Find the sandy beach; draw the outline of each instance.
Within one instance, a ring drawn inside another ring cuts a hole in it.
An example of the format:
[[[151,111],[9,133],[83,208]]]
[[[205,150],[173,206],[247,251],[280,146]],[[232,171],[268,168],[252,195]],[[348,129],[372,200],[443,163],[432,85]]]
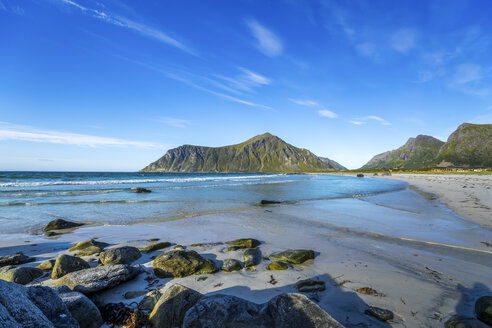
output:
[[[307,294],[310,298],[346,327],[440,327],[454,314],[473,316],[475,300],[480,296],[490,294],[492,289],[492,248],[487,246],[492,242],[492,230],[476,224],[485,214],[484,208],[469,202],[465,210],[478,213],[472,221],[457,215],[434,198],[407,189],[373,196],[298,202],[299,203],[261,206],[248,211],[213,214],[166,222],[129,225],[104,225],[83,227],[53,240],[40,235],[14,234],[2,236],[0,256],[22,251],[27,255],[36,257],[36,261],[27,265],[33,266],[64,253],[74,243],[94,238],[114,246],[129,245],[140,247],[148,245],[147,239],[155,238],[184,246],[212,260],[220,267],[225,259],[231,258],[243,261],[243,250],[227,252],[227,241],[238,238],[255,238],[261,241],[262,262],[257,266],[232,273],[227,272],[173,279],[155,279],[152,268],[152,257],[171,249],[145,254],[134,263],[144,266],[146,271],[133,280],[98,294],[98,300],[104,302],[139,302],[143,297],[127,300],[122,296],[127,292],[159,288],[164,291],[174,284],[180,284],[206,295],[223,294],[238,296],[256,303],[263,303],[282,293],[297,292],[293,286],[301,279],[311,279],[325,282],[326,291]],[[439,192],[442,201],[459,197],[458,185],[465,185],[477,192],[466,197],[489,194],[490,177],[430,177],[394,176],[389,178],[407,179],[427,192]],[[316,252],[315,259],[282,271],[268,271],[269,254],[286,249],[310,249]],[[371,305],[391,310],[395,316],[390,322],[383,323],[363,313]],[[368,287],[376,291],[377,295],[366,295],[355,290]],[[54,281],[45,277],[32,282],[52,286]],[[192,243],[220,243],[204,247],[191,247]],[[92,266],[97,266],[97,257],[86,257]],[[479,204],[487,204],[486,199],[481,199]]]

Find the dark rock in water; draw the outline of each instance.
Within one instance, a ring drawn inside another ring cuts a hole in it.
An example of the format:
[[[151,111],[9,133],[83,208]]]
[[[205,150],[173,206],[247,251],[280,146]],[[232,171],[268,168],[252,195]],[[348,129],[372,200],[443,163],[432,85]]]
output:
[[[245,264],[245,267],[249,267],[257,265],[261,263],[262,257],[261,251],[257,248],[249,248],[251,249],[246,249],[246,250],[243,255],[243,259]]]
[[[355,176],[359,177],[364,177],[364,174],[360,173]]]
[[[102,264],[105,265],[126,264],[130,264],[132,263],[141,257],[141,253],[138,248],[130,246],[125,246],[121,247],[112,248],[99,254],[99,258]]]
[[[488,324],[488,325],[492,325],[492,296],[483,296],[478,299],[475,304],[475,310],[478,319]]]
[[[134,191],[132,192],[137,193],[150,193],[151,191],[151,190],[144,188],[139,187],[132,190]]]
[[[44,231],[58,230],[75,228],[84,225],[83,223],[80,223],[68,221],[61,219],[56,219],[49,222],[44,229]]]
[[[297,282],[294,286],[294,288],[298,291],[303,293],[307,293],[323,291],[326,289],[325,284],[323,281],[317,281],[309,279],[305,279],[307,280],[302,280]]]
[[[42,286],[32,286],[27,288],[27,295],[28,297],[54,325],[55,327],[72,328],[79,328],[79,324],[72,316],[65,304],[54,290],[48,287]]]
[[[242,269],[242,266],[240,262],[234,259],[227,259],[223,261],[222,270],[222,271],[229,272],[238,271]]]
[[[52,270],[56,262],[56,260],[55,259],[51,259],[46,261],[45,261],[36,266],[36,268],[46,271]]]
[[[158,277],[163,278],[173,277],[178,278],[200,274],[208,274],[217,272],[218,268],[212,260],[204,258],[194,251],[190,250],[173,250],[154,258],[153,265],[154,272]]]
[[[138,275],[141,271],[140,268],[120,264],[116,265],[100,266],[94,268],[86,269],[70,273],[55,281],[55,285],[66,285],[72,290],[81,292],[85,294],[92,293],[109,288],[113,287],[131,279]]]
[[[366,310],[365,311],[364,313],[377,319],[384,322],[391,320],[394,318],[393,312],[389,310],[376,307],[372,306],[370,306],[370,308]]]
[[[283,203],[281,201],[267,200],[261,200],[260,204],[261,203],[263,205],[275,204],[279,204]]]
[[[84,294],[70,290],[67,286],[57,286],[53,289],[56,291],[63,302],[66,305],[72,316],[79,324],[81,328],[99,328],[103,324],[103,320],[100,312],[96,305],[87,297]]]
[[[289,293],[282,294],[270,300],[267,304],[266,312],[272,317],[273,325],[275,327],[295,328],[299,327],[326,328],[344,328],[341,324],[333,318],[321,308],[310,300],[305,296],[301,294]]]
[[[12,255],[2,256],[0,258],[0,267],[8,266],[13,265],[18,265],[27,263],[35,261],[35,258],[32,258],[25,255],[21,252]]]
[[[224,295],[216,295],[201,298],[194,306],[189,309],[184,318],[182,328],[200,327],[245,327],[260,328],[269,327],[296,328],[300,327],[315,328],[343,328],[343,326],[305,296],[298,294],[283,294],[271,299],[268,303],[262,304],[256,304],[234,296]]]
[[[166,248],[171,246],[171,243],[167,242],[157,242],[159,243],[154,243],[142,248],[140,248],[138,249],[142,252],[149,253],[158,250]]]
[[[153,311],[154,308],[157,303],[162,295],[162,294],[159,289],[156,289],[152,291],[147,293],[144,298],[140,301],[139,306],[142,309],[149,312]]]
[[[0,280],[0,327],[19,328],[54,328],[54,326],[42,312],[27,296],[27,288],[17,284]]]
[[[279,262],[277,261],[269,264],[266,269],[272,271],[278,271],[287,270],[289,267],[289,265],[283,262]]]
[[[55,280],[60,278],[69,273],[89,268],[90,267],[88,263],[82,259],[70,255],[62,254],[57,257],[55,264],[52,271],[51,278]]]
[[[139,291],[130,291],[125,293],[124,296],[125,299],[131,299],[136,298],[143,295],[147,294],[147,291],[145,290],[141,290]]]
[[[160,298],[149,317],[149,320],[153,327],[166,328],[181,327],[186,313],[203,295],[198,292],[187,288],[178,284],[176,284],[169,288]]]
[[[274,253],[270,255],[270,258],[274,259],[274,260],[287,262],[295,264],[300,264],[310,259],[314,259],[314,251],[310,250],[304,250],[300,249],[294,250],[291,249],[283,251]]]
[[[257,247],[262,243],[255,239],[248,238],[244,239],[238,239],[231,241],[229,241],[226,243],[232,246],[236,246],[240,248],[255,248]]]
[[[487,328],[487,326],[478,320],[474,318],[462,316],[460,315],[454,315],[445,323],[444,327],[447,328]]]
[[[19,267],[7,266],[0,269],[0,280],[4,280],[9,282],[13,282],[24,285],[29,283],[43,275],[43,271],[39,269],[31,267]]]

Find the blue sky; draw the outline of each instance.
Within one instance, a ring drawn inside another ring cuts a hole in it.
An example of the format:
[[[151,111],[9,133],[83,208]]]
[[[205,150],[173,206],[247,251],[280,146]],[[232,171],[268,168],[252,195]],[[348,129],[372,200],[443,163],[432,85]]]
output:
[[[463,122],[492,123],[492,1],[314,1],[202,1],[44,0],[0,0],[0,166],[0,170],[78,170],[131,171],[139,169],[163,155],[167,149],[184,144],[219,146],[237,143],[267,131],[296,146],[310,149],[317,155],[331,158],[350,168],[360,167],[375,154],[399,147],[410,137],[425,133],[444,140]]]

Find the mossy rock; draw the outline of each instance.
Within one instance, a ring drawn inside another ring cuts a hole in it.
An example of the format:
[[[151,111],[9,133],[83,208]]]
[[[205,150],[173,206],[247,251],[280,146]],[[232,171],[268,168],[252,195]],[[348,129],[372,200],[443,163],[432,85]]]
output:
[[[284,262],[280,262],[276,261],[269,264],[266,269],[272,271],[281,271],[286,270],[290,267],[289,266],[288,264]]]
[[[243,255],[243,259],[245,264],[244,267],[249,267],[257,265],[261,263],[262,258],[261,251],[257,248],[250,248],[246,249]]]
[[[138,249],[142,252],[148,253],[162,249],[166,248],[171,246],[171,243],[167,242],[161,242],[157,243],[154,243],[142,248],[140,248]]]
[[[125,299],[131,299],[136,298],[140,296],[144,295],[148,293],[149,292],[145,290],[142,290],[138,291],[130,291],[125,293],[124,296]]]
[[[162,295],[162,294],[159,289],[155,289],[155,290],[148,292],[140,302],[139,304],[139,308],[143,309],[149,312],[150,312],[154,309],[155,305],[159,300]]]
[[[74,222],[68,221],[61,219],[56,219],[49,222],[44,229],[44,231],[58,230],[75,228],[84,225],[83,223]]]
[[[319,281],[308,279],[304,280],[302,280],[297,282],[294,286],[294,288],[298,291],[302,293],[308,293],[324,291],[326,289],[325,284],[323,281]]]
[[[101,253],[103,251],[105,247],[109,246],[109,244],[104,242],[96,241],[95,239],[91,239],[86,241],[80,242],[73,245],[67,250],[69,251],[73,251],[82,250],[86,249],[90,247],[95,247],[99,248]]]
[[[213,246],[223,245],[223,243],[221,242],[216,242],[214,243],[200,243],[190,244],[191,247],[215,247]]]
[[[89,264],[85,260],[69,255],[63,254],[58,256],[55,263],[52,271],[51,278],[54,280],[58,279],[64,276],[69,273],[81,270],[90,268]]]
[[[231,241],[229,241],[226,243],[232,246],[236,246],[240,248],[255,248],[257,247],[262,243],[258,241],[258,240],[250,238],[247,238],[243,239],[238,239]]]
[[[492,296],[483,296],[478,299],[475,304],[475,310],[478,319],[492,326]]]
[[[104,251],[103,249],[97,246],[90,246],[86,248],[79,251],[76,255],[78,257],[88,256],[93,255],[99,254]]]
[[[185,248],[181,245],[177,245],[173,247],[173,250],[184,250]]]
[[[159,241],[161,239],[157,238],[151,238],[146,240],[149,242],[153,242],[151,243]]]
[[[454,315],[445,323],[444,327],[447,328],[485,328],[487,327],[483,323],[476,319],[471,317],[467,317],[460,315]]]
[[[157,277],[163,278],[167,278],[171,277],[178,278],[184,277],[192,275],[207,274],[218,272],[219,270],[212,260],[204,258],[195,251],[189,250],[172,250],[155,258],[153,262],[153,269]]]
[[[51,259],[46,261],[45,261],[41,263],[37,266],[35,267],[37,268],[45,271],[52,270],[55,264],[56,260],[55,259]]]
[[[99,259],[103,265],[128,264],[130,264],[137,260],[142,256],[140,251],[138,248],[131,246],[124,246],[120,247],[111,248],[99,254]]]
[[[242,265],[241,264],[238,260],[232,259],[227,259],[223,261],[222,270],[222,271],[229,272],[238,271],[242,269]]]
[[[20,267],[6,266],[0,269],[0,279],[6,281],[13,282],[24,285],[29,283],[43,275],[43,271],[41,269],[30,267]]]
[[[287,262],[295,264],[301,264],[310,259],[314,259],[315,256],[314,251],[310,250],[297,249],[295,250],[290,249],[283,251],[274,253],[270,255],[270,258],[274,259],[274,260]]]
[[[226,252],[232,252],[237,251],[243,249],[245,249],[239,246],[231,246],[225,249]]]

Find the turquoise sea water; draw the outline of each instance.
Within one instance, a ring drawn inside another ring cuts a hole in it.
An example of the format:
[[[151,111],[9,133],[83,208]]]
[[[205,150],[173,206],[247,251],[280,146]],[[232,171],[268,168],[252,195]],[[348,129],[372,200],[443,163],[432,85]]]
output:
[[[7,233],[31,231],[56,218],[80,221],[98,222],[108,224],[125,224],[138,222],[163,221],[208,213],[242,210],[256,207],[262,199],[294,202],[319,199],[360,197],[404,189],[408,184],[399,181],[331,175],[238,174],[143,173],[139,172],[126,173],[88,172],[0,172],[0,233]],[[151,194],[139,194],[132,192],[132,188],[142,187],[152,190]]]

